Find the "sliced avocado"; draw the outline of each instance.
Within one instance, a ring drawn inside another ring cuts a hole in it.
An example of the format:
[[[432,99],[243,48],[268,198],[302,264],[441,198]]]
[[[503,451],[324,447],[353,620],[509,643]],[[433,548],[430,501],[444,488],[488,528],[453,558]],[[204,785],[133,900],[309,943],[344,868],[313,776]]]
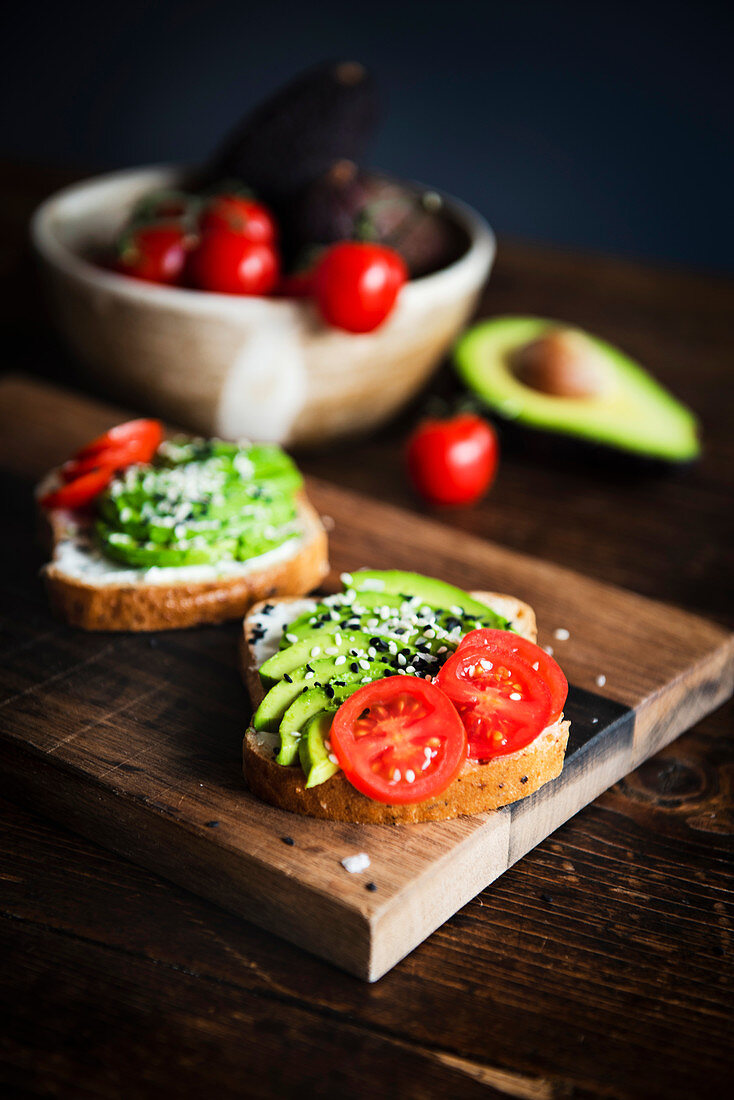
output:
[[[313,654],[315,647],[313,637],[307,636],[277,652],[262,665],[259,671],[263,684],[274,684],[283,678],[284,674],[290,674],[312,661],[314,657],[320,658],[333,657],[340,655],[348,655],[351,649],[366,650],[370,643],[371,635],[361,632],[339,633],[339,641],[333,636],[337,631],[322,632],[321,635],[326,639],[324,644],[318,647],[319,653]]]
[[[375,659],[365,668],[357,664],[356,669],[351,667],[353,662],[337,663],[340,657],[331,655],[322,659],[314,660],[287,674],[288,679],[279,680],[266,694],[253,716],[252,723],[255,730],[276,729],[287,710],[300,693],[312,683],[316,685],[325,685],[336,679],[348,683],[365,681],[365,677],[376,678],[384,675],[391,668],[384,662]]]
[[[504,625],[507,621],[493,612],[486,605],[475,599],[461,589],[445,582],[413,573],[394,570],[383,571],[375,570],[361,570],[352,574],[352,584],[362,600],[362,594],[382,593],[386,596],[403,595],[407,597],[415,597],[430,607],[448,609],[458,607],[470,614],[485,618],[493,616]]]
[[[556,321],[532,317],[501,317],[477,324],[464,334],[453,351],[457,371],[469,388],[497,415],[530,428],[554,432],[669,462],[687,462],[700,454],[695,416],[649,375],[643,367],[610,344]]]
[[[362,683],[353,683],[338,687],[333,690],[333,696],[329,695],[324,688],[311,688],[299,695],[284,714],[280,727],[281,747],[276,759],[279,764],[287,766],[293,764],[297,759],[302,731],[311,718],[323,711],[335,711],[343,700],[360,688]]]
[[[314,787],[326,781],[339,770],[339,766],[330,759],[330,754],[325,744],[330,731],[333,719],[333,712],[322,711],[308,720],[303,729],[298,751],[300,763],[306,778],[306,788]]]

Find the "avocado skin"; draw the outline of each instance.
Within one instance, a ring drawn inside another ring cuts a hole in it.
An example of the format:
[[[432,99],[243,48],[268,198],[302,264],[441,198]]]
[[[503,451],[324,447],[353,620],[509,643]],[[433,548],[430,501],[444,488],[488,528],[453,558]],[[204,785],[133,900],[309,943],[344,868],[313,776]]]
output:
[[[506,316],[478,323],[464,333],[454,348],[453,363],[460,378],[491,413],[510,447],[533,444],[539,457],[545,457],[555,439],[559,457],[576,458],[602,465],[611,459],[630,470],[656,473],[675,468],[685,468],[701,456],[694,415],[636,362],[611,345],[585,333],[618,385],[614,400],[605,392],[594,398],[550,397],[517,383],[506,366],[506,355],[551,329],[565,326],[560,322],[544,318]],[[517,403],[511,416],[504,413],[503,405]],[[660,425],[664,425],[667,434],[661,436]]]
[[[279,215],[295,195],[328,170],[335,160],[361,161],[364,156],[378,124],[379,106],[374,79],[366,69],[353,63],[328,61],[302,72],[249,112],[229,135],[204,169],[198,182],[203,188],[230,179],[240,180]]]

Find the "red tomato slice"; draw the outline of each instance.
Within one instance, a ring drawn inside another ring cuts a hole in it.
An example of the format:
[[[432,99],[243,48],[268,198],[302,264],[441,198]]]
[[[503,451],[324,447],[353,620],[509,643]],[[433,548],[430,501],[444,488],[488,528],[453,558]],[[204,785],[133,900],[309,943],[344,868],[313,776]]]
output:
[[[160,421],[152,419],[135,419],[118,425],[96,438],[76,452],[74,458],[78,460],[108,450],[123,448],[130,451],[133,455],[128,464],[135,462],[149,462],[163,438],[163,429]]]
[[[117,447],[107,449],[80,459],[73,459],[63,464],[60,470],[62,478],[68,482],[94,469],[104,467],[114,471],[123,469],[130,465],[143,461],[140,457],[140,448],[132,447]]]
[[[99,467],[81,475],[60,488],[42,496],[39,502],[43,507],[51,509],[55,508],[72,509],[80,508],[91,502],[111,481],[114,471],[108,467]]]
[[[435,683],[448,697],[458,710],[467,732],[469,759],[484,761],[499,755],[509,754],[531,743],[551,722],[551,692],[539,672],[509,649],[495,651],[486,646],[469,647],[457,651],[441,669]]]
[[[370,682],[347,699],[335,715],[330,734],[332,748],[346,777],[355,788],[374,800],[393,804],[420,802],[440,794],[455,778],[466,756],[467,737],[459,715],[445,694],[428,681],[406,674]]]
[[[543,648],[513,632],[484,628],[469,632],[462,640],[456,652],[469,648],[486,647],[497,653],[508,653],[519,657],[537,671],[548,687],[551,697],[551,710],[550,723],[554,722],[561,715],[568,693],[568,683],[565,675],[557,663]]]

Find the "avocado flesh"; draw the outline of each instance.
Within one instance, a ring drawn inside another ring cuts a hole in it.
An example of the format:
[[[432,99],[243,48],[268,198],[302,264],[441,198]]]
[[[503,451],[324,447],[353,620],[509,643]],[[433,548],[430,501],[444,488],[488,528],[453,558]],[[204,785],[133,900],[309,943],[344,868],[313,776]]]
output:
[[[573,436],[587,441],[670,462],[688,462],[700,454],[696,418],[636,362],[611,345],[586,334],[605,369],[608,383],[602,393],[586,397],[560,397],[541,392],[522,383],[511,370],[511,359],[518,350],[558,327],[558,322],[534,317],[503,317],[480,323],[466,332],[454,348],[454,360],[458,373],[469,388],[494,412],[519,424]]]
[[[331,760],[325,742],[328,738],[333,719],[333,712],[321,711],[307,721],[303,729],[298,751],[299,760],[306,779],[306,789],[319,785],[329,779],[339,770],[339,766]]]
[[[356,673],[348,663],[337,665],[337,657],[331,656],[321,660],[314,660],[289,674],[289,680],[282,679],[270,689],[261,702],[253,718],[253,725],[256,730],[272,730],[277,728],[281,722],[286,711],[295,700],[312,682],[314,686],[324,686],[336,680],[346,683],[359,682],[366,682],[366,678],[373,679],[383,676],[392,668],[384,662],[373,661],[367,670],[358,665]]]
[[[361,570],[352,574],[352,587],[360,594],[374,593],[378,595],[415,597],[425,604],[435,609],[445,609],[453,607],[459,607],[469,614],[486,616],[489,610],[486,605],[474,599],[466,592],[445,582],[414,573],[394,570],[387,571]]]
[[[310,688],[297,697],[285,713],[280,725],[281,748],[276,758],[278,764],[286,766],[294,764],[298,758],[302,731],[310,719],[323,711],[335,711],[348,696],[357,691],[363,685],[358,682],[334,688],[333,698],[322,688]]]

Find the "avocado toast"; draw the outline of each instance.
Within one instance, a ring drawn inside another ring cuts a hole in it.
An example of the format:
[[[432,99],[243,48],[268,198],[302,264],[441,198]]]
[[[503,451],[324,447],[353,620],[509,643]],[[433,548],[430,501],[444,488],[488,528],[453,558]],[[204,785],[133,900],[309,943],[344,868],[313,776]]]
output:
[[[124,425],[91,444],[66,465],[47,476],[37,492],[53,557],[42,571],[53,609],[70,623],[90,630],[158,630],[218,622],[242,616],[253,603],[267,596],[296,594],[313,589],[328,569],[326,535],[319,518],[304,494],[302,478],[292,461],[279,447],[184,438],[161,442],[140,461],[141,450],[121,449],[113,434]]]
[[[243,623],[242,666],[255,713],[243,743],[243,769],[251,790],[264,800],[286,809],[316,817],[353,822],[398,823],[446,819],[496,808],[529,794],[561,772],[569,725],[560,713],[517,751],[503,751],[483,760],[467,758],[451,782],[437,796],[398,804],[363,794],[345,775],[329,741],[334,720],[342,705],[369,685],[392,678],[393,693],[415,678],[432,684],[465,637],[486,631],[522,645],[535,642],[536,629],[533,609],[513,597],[490,593],[470,594],[445,583],[411,573],[365,570],[343,575],[344,591],[328,597],[263,602],[253,607]]]

